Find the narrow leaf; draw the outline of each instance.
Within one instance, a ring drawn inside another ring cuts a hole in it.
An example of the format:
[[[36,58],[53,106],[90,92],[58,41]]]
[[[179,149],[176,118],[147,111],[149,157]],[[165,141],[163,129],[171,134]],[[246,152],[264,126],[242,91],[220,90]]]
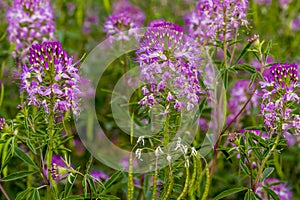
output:
[[[262,187],[267,191],[267,192],[270,196],[271,195],[274,200],[280,200],[280,199],[276,193],[272,190],[269,188],[265,186]]]
[[[250,47],[252,43],[253,42],[248,42],[248,43],[244,48],[239,56],[236,61],[237,64],[243,56],[248,52],[248,50]]]
[[[9,175],[1,179],[2,182],[6,182],[16,180],[27,176],[33,174],[37,172],[38,171],[20,171],[22,172],[17,172]]]
[[[262,174],[261,182],[263,182],[266,178],[270,176],[274,170],[274,168],[273,167],[269,167],[265,169]]]
[[[249,189],[245,187],[240,187],[238,188],[234,188],[226,190],[221,193],[215,197],[214,198],[213,200],[218,200],[231,195],[236,193]]]
[[[15,154],[22,160],[28,164],[32,166],[37,169],[39,168],[36,166],[36,165],[29,156],[24,153],[21,149],[15,146]]]

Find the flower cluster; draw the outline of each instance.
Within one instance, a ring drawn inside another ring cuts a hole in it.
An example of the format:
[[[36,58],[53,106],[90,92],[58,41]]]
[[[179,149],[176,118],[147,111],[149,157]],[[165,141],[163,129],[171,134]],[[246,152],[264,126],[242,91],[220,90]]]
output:
[[[275,192],[278,196],[280,200],[289,200],[292,198],[292,194],[289,188],[288,188],[286,183],[283,183],[278,180],[279,179],[273,178],[267,178],[264,182],[263,186],[264,185],[269,186],[269,188]],[[261,200],[265,200],[269,199],[268,197],[264,196],[264,194],[262,186],[261,186],[256,189],[256,194],[257,194],[263,199]]]
[[[277,63],[272,66],[269,70],[269,74],[265,76],[265,81],[260,83],[262,90],[262,97],[263,101],[261,107],[261,112],[264,116],[264,122],[267,128],[273,130],[278,129],[286,132],[293,129],[295,130],[294,134],[299,134],[300,126],[300,116],[296,114],[293,114],[293,104],[299,104],[300,100],[296,92],[299,88],[298,77],[298,68],[296,64],[283,64]]]
[[[148,84],[141,89],[145,97],[138,102],[143,105],[152,106],[156,103],[163,102],[165,99],[168,104],[172,104],[174,108],[179,111],[183,108],[192,109],[199,101],[199,95],[203,92],[199,84],[200,71],[197,67],[199,66],[200,54],[197,43],[191,38],[183,33],[182,27],[172,23],[159,20],[152,23],[146,32],[140,43],[140,47],[137,51],[137,59],[139,63],[141,71],[141,78]]]
[[[130,35],[135,35],[129,31],[135,28],[141,27],[145,19],[144,13],[138,8],[132,5],[127,1],[126,0],[122,0],[120,1],[115,3],[114,6],[114,14],[111,15],[106,21],[104,25],[104,30],[109,38],[113,41],[114,40],[128,40]]]
[[[21,89],[29,94],[27,98],[29,105],[35,105],[39,107],[42,106],[47,113],[51,112],[63,114],[71,109],[75,115],[78,113],[78,100],[79,88],[78,83],[79,81],[78,68],[72,63],[73,59],[66,54],[59,42],[45,42],[45,43],[33,45],[30,49],[30,54],[29,59],[30,65],[29,69],[25,64],[22,68],[21,79]]]
[[[126,0],[117,0],[119,1],[115,1],[113,5],[113,9],[114,13],[117,13],[126,12],[127,15],[132,18],[137,26],[140,27],[142,26],[145,20],[145,15],[141,9],[133,5],[129,2]]]
[[[122,12],[121,13],[117,13],[110,16],[106,21],[104,25],[104,30],[109,38],[113,40],[129,40],[129,35],[131,35],[130,30],[131,30],[138,27],[137,26],[134,22],[132,18],[127,15],[126,13]],[[128,33],[126,32],[129,31]]]
[[[191,13],[186,15],[185,18],[186,25],[189,32],[193,37],[198,39],[202,44],[213,43],[217,38],[222,40],[225,36],[228,40],[233,35],[233,31],[241,25],[247,25],[248,23],[246,18],[246,14],[248,6],[248,0],[211,0],[202,0],[197,3],[196,9]]]
[[[227,124],[229,124],[235,117],[240,111],[244,105],[251,96],[252,93],[254,93],[254,89],[253,85],[249,88],[250,80],[238,80],[230,91],[230,98],[228,102],[228,110],[230,110],[230,114],[227,118]],[[253,95],[249,103],[248,103],[244,112],[247,112],[244,114],[250,115],[250,108],[255,108],[258,106],[259,102],[259,97],[257,94],[253,94]],[[242,127],[237,127],[240,128]]]
[[[53,179],[58,181],[64,178],[68,175],[69,171],[70,168],[71,170],[71,167],[67,165],[61,156],[53,155],[52,160],[52,168],[48,170],[51,174]]]
[[[27,60],[27,55],[32,44],[39,43],[47,41],[54,41],[55,39],[54,33],[55,31],[54,15],[52,7],[49,0],[14,0],[12,7],[8,8],[6,17],[8,22],[8,26],[7,31],[9,35],[8,39],[10,43],[15,43],[15,48],[14,57],[20,59],[21,64],[24,64]]]

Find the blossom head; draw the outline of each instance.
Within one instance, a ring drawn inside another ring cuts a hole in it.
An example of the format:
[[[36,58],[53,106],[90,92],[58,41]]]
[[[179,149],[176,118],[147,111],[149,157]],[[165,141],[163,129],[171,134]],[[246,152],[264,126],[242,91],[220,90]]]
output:
[[[8,26],[7,31],[9,36],[8,39],[10,43],[15,43],[15,48],[14,57],[22,58],[21,63],[25,63],[27,60],[27,55],[32,44],[55,40],[54,34],[55,30],[54,15],[52,7],[49,0],[15,0],[12,5],[12,7],[8,8],[6,17],[8,22]]]
[[[160,20],[150,23],[151,25],[146,32],[140,43],[140,47],[137,51],[137,60],[139,61],[141,72],[141,78],[147,82],[148,86],[142,90],[145,96],[140,102],[139,104],[151,106],[156,102],[161,102],[161,97],[165,95],[166,102],[172,102],[174,108],[179,111],[181,108],[185,107],[189,109],[193,108],[195,104],[197,104],[199,99],[198,95],[202,92],[200,87],[198,78],[201,74],[198,68],[200,57],[199,59],[200,52],[198,48],[198,44],[191,38],[183,33],[182,27],[172,23]],[[189,99],[189,102],[183,102],[182,99]]]
[[[214,43],[217,38],[222,40],[225,36],[229,40],[233,34],[233,30],[237,29],[241,25],[247,25],[246,15],[248,7],[248,0],[215,0],[217,1],[209,0],[202,0],[198,2],[196,8],[193,12],[185,16],[185,20],[188,32],[195,38],[199,40],[203,44]]]
[[[297,90],[299,90],[298,75],[298,68],[296,64],[291,64],[287,63],[283,64],[278,63],[271,66],[268,71],[264,77],[265,81],[261,82],[260,83],[262,89],[261,93],[263,101],[261,107],[261,112],[264,116],[264,120],[266,127],[274,129],[280,125],[284,133],[288,131],[294,131],[296,135],[299,131],[299,115],[292,112],[294,110],[293,105],[300,102],[300,98],[298,97]]]
[[[72,63],[73,59],[68,56],[59,42],[43,42],[45,43],[33,45],[30,49],[29,61],[30,65],[28,68],[25,64],[22,69],[21,78],[21,90],[27,92],[29,98],[27,98],[29,105],[43,106],[47,113],[52,112],[62,114],[72,109],[74,114],[78,114],[78,100],[79,88],[78,83],[79,81],[78,68]]]
[[[270,80],[274,82],[276,86],[281,86],[282,88],[286,87],[290,87],[291,85],[296,83],[298,80],[298,68],[296,64],[291,64],[287,63],[283,64],[277,63],[278,64],[274,64],[270,69]]]
[[[69,166],[66,164],[61,156],[53,155],[52,160],[52,168],[48,170],[51,174],[53,179],[58,181],[64,178],[69,174],[69,170],[71,169],[71,166]]]
[[[107,36],[113,40],[129,40],[129,35],[131,35],[130,30],[136,28],[137,28],[137,26],[133,19],[126,13],[124,12],[119,12],[121,13],[116,13],[111,15],[106,21],[104,25],[104,31],[106,32]],[[128,33],[126,32],[129,31]]]
[[[115,1],[113,5],[113,9],[114,13],[126,12],[127,15],[133,19],[135,23],[138,27],[142,26],[145,20],[145,15],[141,9],[133,5],[129,2],[126,0],[117,0],[119,1]]]

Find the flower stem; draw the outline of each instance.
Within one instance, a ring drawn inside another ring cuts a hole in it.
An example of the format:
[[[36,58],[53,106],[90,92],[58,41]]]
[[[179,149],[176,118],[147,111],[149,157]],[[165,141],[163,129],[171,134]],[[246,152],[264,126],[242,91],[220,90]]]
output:
[[[54,109],[54,98],[52,94],[50,98],[50,103],[49,110],[50,112],[48,118],[49,122],[48,120],[48,147],[46,156],[47,162],[47,169],[50,170],[52,167],[52,159],[54,148]],[[57,187],[55,180],[52,178],[52,174],[48,170],[48,178],[50,185],[50,189],[48,194],[50,198],[54,198],[52,196],[52,192],[51,187],[53,187],[53,190],[56,195]]]
[[[0,189],[7,200],[11,200],[10,199],[8,195],[0,183]]]
[[[278,145],[280,139],[282,134],[282,131],[281,131],[277,134],[274,144],[271,149],[266,156],[262,161],[261,165],[260,166],[255,180],[252,186],[253,191],[255,191],[257,187],[259,182],[264,168],[267,162],[275,150]]]
[[[127,198],[128,200],[132,200],[133,198],[134,191],[133,174],[132,175],[133,169],[133,161],[132,154],[133,154],[131,150],[130,155],[129,163],[128,178],[128,184],[127,182],[128,189],[128,193]],[[132,114],[130,128],[130,141],[131,145],[133,143],[134,127],[134,114]]]

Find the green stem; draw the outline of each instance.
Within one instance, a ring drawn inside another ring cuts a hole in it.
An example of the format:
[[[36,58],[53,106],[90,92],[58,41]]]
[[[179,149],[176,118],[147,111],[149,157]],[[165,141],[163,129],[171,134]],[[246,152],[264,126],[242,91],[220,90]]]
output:
[[[47,160],[47,169],[50,170],[52,167],[52,160],[54,148],[54,142],[53,144],[54,136],[54,125],[53,127],[54,121],[54,113],[53,109],[54,105],[53,101],[53,97],[51,97],[50,102],[51,100],[50,105],[49,109],[50,109],[48,125],[48,139],[49,139],[48,143],[48,147],[46,156]],[[53,180],[52,175],[50,172],[49,170],[48,172],[48,178],[50,185],[50,190],[48,190],[48,194],[50,199],[52,198],[53,199],[51,187],[52,184],[52,186],[55,194],[57,189],[57,188],[55,180]]]
[[[166,147],[168,144],[170,140],[169,131],[169,121],[170,117],[167,113],[166,120],[164,127],[164,146]]]
[[[133,199],[134,190],[133,175],[133,173],[132,175],[133,169],[133,163],[132,152],[131,150],[129,163],[128,180],[128,184],[127,182],[128,190],[128,198],[126,199],[131,200]],[[133,143],[134,129],[134,114],[132,114],[130,128],[130,141],[131,145]]]
[[[282,134],[282,131],[280,131],[277,135],[276,139],[274,143],[274,144],[271,149],[263,160],[259,168],[256,178],[252,187],[253,191],[255,191],[258,185],[264,168],[267,162],[275,150],[278,145],[280,139]]]
[[[282,164],[281,166],[282,161],[281,163],[279,159],[280,158],[278,154],[275,154],[274,157],[274,163],[276,170],[277,173],[282,180],[283,178],[284,180],[285,176],[282,170]]]

